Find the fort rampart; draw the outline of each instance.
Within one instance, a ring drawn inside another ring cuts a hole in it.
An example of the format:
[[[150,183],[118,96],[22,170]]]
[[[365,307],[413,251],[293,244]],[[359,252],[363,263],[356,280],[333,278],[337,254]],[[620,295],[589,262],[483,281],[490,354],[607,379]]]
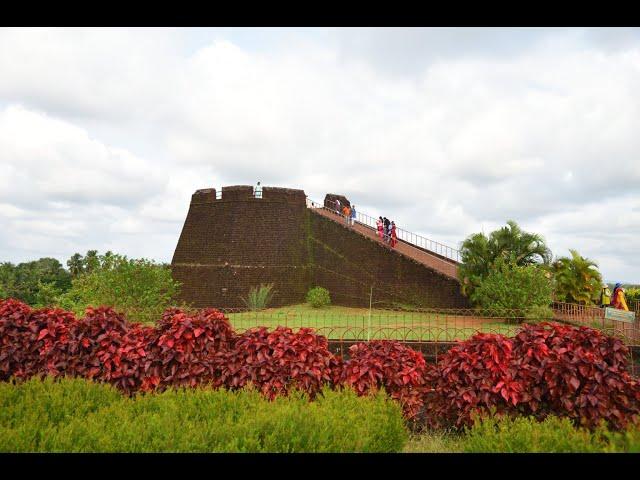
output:
[[[250,287],[272,282],[276,291],[272,305],[277,306],[304,302],[306,292],[313,286],[322,286],[330,291],[333,303],[354,306],[368,306],[371,288],[375,305],[408,304],[427,307],[454,308],[467,307],[466,299],[461,295],[458,282],[349,229],[345,226],[317,214],[306,206],[304,190],[264,187],[261,198],[254,198],[252,186],[224,186],[219,199],[215,189],[198,190],[194,193],[172,262],[173,277],[182,283],[182,298],[196,307],[241,307]]]

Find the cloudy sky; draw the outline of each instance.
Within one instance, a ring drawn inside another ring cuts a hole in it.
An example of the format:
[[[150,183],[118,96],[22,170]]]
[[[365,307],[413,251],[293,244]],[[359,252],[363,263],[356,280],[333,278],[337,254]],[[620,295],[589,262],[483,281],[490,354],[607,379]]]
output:
[[[568,255],[570,247],[597,261],[606,281],[640,282],[640,29],[468,28],[396,29],[15,29],[3,28],[0,37],[0,261],[20,262],[50,255],[64,261],[75,252],[97,249],[170,262],[194,190],[201,188],[253,183],[304,189],[310,198],[321,201],[327,192],[343,193],[365,213],[387,215],[403,228],[455,247],[470,233],[489,232],[513,218],[525,229],[542,234],[555,255]]]

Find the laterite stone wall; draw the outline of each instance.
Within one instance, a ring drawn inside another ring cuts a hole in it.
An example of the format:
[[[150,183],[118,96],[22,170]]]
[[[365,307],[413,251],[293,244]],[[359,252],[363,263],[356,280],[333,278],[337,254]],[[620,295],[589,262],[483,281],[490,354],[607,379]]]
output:
[[[182,298],[196,306],[237,307],[244,306],[239,296],[246,296],[251,286],[274,282],[276,292],[273,305],[277,306],[299,302],[304,298],[310,279],[310,272],[307,264],[308,254],[304,219],[306,214],[305,195],[302,190],[264,187],[261,199],[253,198],[251,186],[232,186],[222,188],[222,198],[217,200],[214,189],[200,190],[193,195],[189,211],[172,260],[172,270],[175,279],[182,283]]]
[[[250,288],[261,283],[274,283],[276,292],[272,305],[277,306],[303,302],[308,289],[314,285],[329,289],[334,304],[368,307],[370,287],[373,287],[374,306],[406,303],[429,307],[460,308],[469,306],[460,293],[459,283],[371,240],[306,208],[304,190],[264,187],[261,199],[253,198],[251,185],[223,187],[221,199],[216,199],[216,189],[199,190],[193,194],[189,211],[172,260],[172,270],[175,279],[182,283],[182,299],[198,307],[243,307],[240,296],[246,296]]]
[[[370,239],[354,232],[340,223],[334,222],[320,215],[310,212],[314,263],[314,283],[329,289],[336,303],[353,306],[368,306],[371,287],[373,287],[373,305],[411,304],[417,306],[439,308],[469,308],[466,298],[461,295],[459,282],[385,247],[382,243]]]

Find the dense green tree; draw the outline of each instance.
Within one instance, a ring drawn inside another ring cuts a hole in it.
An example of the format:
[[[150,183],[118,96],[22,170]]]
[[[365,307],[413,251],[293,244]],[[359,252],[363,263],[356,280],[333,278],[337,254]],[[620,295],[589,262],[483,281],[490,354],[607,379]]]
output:
[[[34,306],[41,306],[50,305],[54,297],[68,290],[71,285],[71,274],[65,270],[60,262],[53,258],[40,258],[39,260],[21,263],[17,265],[7,262],[0,265],[0,296],[16,298]]]
[[[539,311],[539,307],[547,307],[551,304],[553,288],[550,276],[543,270],[534,265],[519,266],[515,263],[514,258],[508,260],[498,258],[487,275],[473,292],[470,298],[473,303],[478,306],[484,315],[507,317],[526,317],[533,310]]]
[[[598,265],[592,260],[581,256],[576,250],[570,249],[571,257],[560,257],[552,264],[552,270],[554,274],[555,286],[555,294],[556,300],[566,302],[590,305],[598,302],[601,290],[603,284],[601,274],[597,269]]]
[[[71,289],[65,294],[59,297],[58,304],[65,309],[72,310],[81,316],[87,306],[112,306],[118,311],[123,312],[129,320],[148,323],[158,320],[165,309],[175,304],[180,284],[173,280],[170,267],[145,259],[129,259],[125,256],[110,253],[104,255],[88,254],[85,258],[89,257],[89,270],[73,279]]]
[[[540,235],[523,231],[514,221],[509,220],[506,226],[492,232],[487,236],[483,233],[475,233],[465,239],[461,248],[461,264],[458,270],[460,279],[462,283],[462,293],[468,296],[477,288],[492,270],[495,263],[499,258],[518,266],[539,265],[549,264],[552,258],[551,252]]]

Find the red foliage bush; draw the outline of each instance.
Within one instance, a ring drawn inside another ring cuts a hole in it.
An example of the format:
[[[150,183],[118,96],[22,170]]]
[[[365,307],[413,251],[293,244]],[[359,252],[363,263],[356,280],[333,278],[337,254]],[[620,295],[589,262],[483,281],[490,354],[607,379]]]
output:
[[[235,334],[227,318],[217,309],[203,309],[191,316],[178,309],[169,309],[163,314],[163,318],[158,324],[157,333],[148,346],[150,357],[144,363],[144,374],[148,377],[144,384],[144,390],[155,387],[164,388],[168,386],[194,386],[204,383],[220,384],[217,358],[230,349],[234,342]]]
[[[16,371],[20,371],[26,359],[27,353],[24,347],[24,332],[29,330],[32,310],[29,306],[15,299],[0,300],[0,380],[5,381],[9,379]]]
[[[605,420],[613,428],[624,428],[628,423],[637,421],[640,414],[640,384],[628,372],[628,349],[620,339],[608,336],[598,330],[585,327],[578,328],[559,324],[546,323],[538,325],[527,325],[514,337],[514,358],[513,367],[519,374],[527,388],[528,395],[525,399],[532,413],[540,417],[552,414],[569,417],[578,424],[594,428],[601,420]]]
[[[541,419],[551,414],[570,418],[580,425],[594,427],[602,420],[606,420],[612,428],[621,428],[638,419],[640,412],[640,385],[627,371],[627,349],[620,340],[590,328],[544,323],[536,326],[526,325],[512,340],[499,335],[479,334],[451,349],[427,376],[430,387],[425,396],[427,422],[434,427],[471,425],[473,412],[483,414],[494,408],[497,414],[516,414],[533,415]]]
[[[70,336],[69,328],[76,321],[73,314],[60,309],[46,309],[32,310],[28,305],[13,299],[8,299],[0,302],[0,379],[7,380],[12,376],[21,379],[25,379],[35,375],[58,375],[66,369],[66,351]]]
[[[251,382],[266,396],[271,399],[280,394],[286,395],[292,387],[297,387],[307,393],[311,399],[315,397],[324,384],[330,384],[337,379],[336,371],[340,363],[329,350],[326,337],[316,335],[312,329],[302,328],[295,333],[288,327],[278,327],[270,333],[266,327],[249,329],[238,337],[232,350],[218,358],[221,383],[229,389],[238,389]]]
[[[67,350],[68,358],[68,364],[66,374],[72,376],[79,376],[90,379],[110,381],[112,372],[119,361],[116,353],[129,329],[129,325],[125,318],[109,307],[88,307],[85,312],[85,316],[73,325],[71,331],[71,339]]]
[[[426,421],[432,427],[459,427],[472,424],[473,413],[485,413],[494,408],[498,414],[511,410],[523,398],[524,388],[519,379],[515,377],[511,367],[513,355],[513,347],[511,339],[498,334],[476,334],[468,340],[457,345],[449,350],[435,367],[430,370],[426,376],[429,387],[425,396]]]
[[[422,407],[427,366],[422,354],[396,341],[376,340],[351,346],[349,350],[350,356],[349,360],[345,362],[341,378],[341,384],[354,388],[359,395],[364,395],[371,391],[384,387],[385,391],[394,399],[398,400],[402,406],[406,418],[412,420],[418,415]]]

